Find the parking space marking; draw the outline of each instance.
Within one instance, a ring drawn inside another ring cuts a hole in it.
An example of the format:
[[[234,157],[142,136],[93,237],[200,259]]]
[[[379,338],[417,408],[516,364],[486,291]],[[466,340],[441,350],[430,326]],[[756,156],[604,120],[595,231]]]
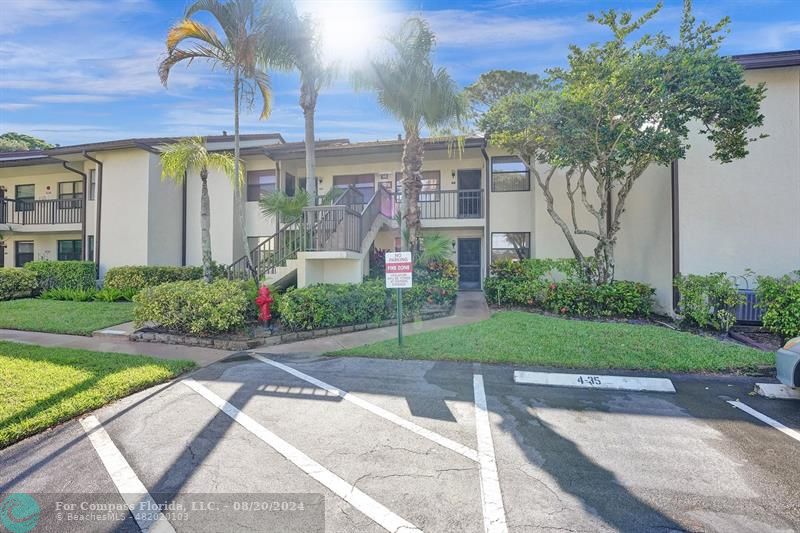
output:
[[[475,373],[473,377],[476,426],[480,472],[480,483],[484,522],[485,533],[507,533],[507,525],[495,456],[490,423],[482,375]]]
[[[372,413],[455,452],[460,454],[469,459],[478,462],[478,451],[456,442],[450,439],[407,420],[365,400],[351,393],[345,391],[293,368],[255,353],[249,353],[252,357],[262,362],[273,366],[342,398]]]
[[[276,435],[234,406],[217,395],[209,389],[192,379],[186,379],[182,382],[265,443],[300,469],[389,532],[417,532],[421,530],[330,471],[287,442]]]
[[[653,378],[588,374],[553,373],[541,372],[514,371],[514,381],[519,384],[527,384],[551,386],[572,387],[598,389],[662,392],[676,393],[676,391],[670,379],[662,378]]]
[[[777,421],[739,401],[728,401],[729,404],[745,412],[778,430],[790,437],[800,442],[800,432],[794,430],[789,428]]]
[[[156,519],[154,511],[158,506],[103,427],[97,418],[92,414],[80,420],[82,426],[123,500],[132,509],[131,513],[142,533],[175,533],[174,528],[160,511]]]

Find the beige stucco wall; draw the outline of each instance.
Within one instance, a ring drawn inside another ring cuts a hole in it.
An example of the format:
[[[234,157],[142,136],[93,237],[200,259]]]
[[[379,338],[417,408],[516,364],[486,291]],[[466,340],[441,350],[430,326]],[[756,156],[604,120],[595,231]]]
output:
[[[770,136],[751,144],[747,158],[723,165],[709,159],[712,146],[698,135],[691,137],[692,149],[685,160],[679,163],[680,254],[681,272],[702,274],[718,270],[740,275],[747,267],[761,274],[778,275],[800,268],[800,67],[746,71],[748,83],[767,82],[767,96],[760,109],[765,116],[764,126],[752,134],[765,133]]]
[[[148,189],[148,200],[147,209],[148,219],[147,242],[147,264],[154,265],[180,265],[182,258],[182,187],[173,181],[162,179],[161,172],[160,158],[157,154],[147,153],[149,166],[147,183]]]
[[[18,241],[33,242],[34,248],[34,260],[57,260],[57,240],[80,240],[82,234],[78,233],[49,233],[45,234],[33,233],[11,233],[3,230],[3,240],[5,244],[4,253],[4,266],[8,268],[15,266],[15,243]]]

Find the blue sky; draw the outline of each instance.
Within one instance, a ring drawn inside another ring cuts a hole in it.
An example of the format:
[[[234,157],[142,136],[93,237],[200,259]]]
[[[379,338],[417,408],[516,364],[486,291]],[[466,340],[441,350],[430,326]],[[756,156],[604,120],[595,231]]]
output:
[[[229,76],[199,63],[175,69],[168,89],[161,87],[155,70],[164,53],[163,39],[169,26],[181,16],[188,2],[181,0],[4,0],[0,20],[0,131],[20,131],[63,145],[121,138],[172,135],[215,134],[233,129]],[[338,17],[351,26],[346,35],[357,38],[379,19],[388,25],[405,14],[422,14],[438,35],[437,64],[445,66],[462,86],[470,83],[482,72],[496,68],[542,72],[546,67],[564,65],[569,43],[583,45],[607,38],[601,27],[586,22],[587,13],[610,7],[640,13],[653,5],[655,1],[529,0],[494,0],[450,2],[439,0],[346,0],[347,10],[336,0],[304,0],[301,9]],[[714,21],[728,14],[732,20],[723,53],[743,53],[800,49],[800,0],[695,1],[696,16]],[[324,91],[318,103],[317,133],[320,138],[347,137],[354,141],[391,138],[401,131],[399,125],[378,108],[371,93],[354,93],[343,79]],[[292,74],[273,74],[273,114],[267,121],[258,121],[256,109],[243,113],[243,133],[281,132],[287,140],[302,140],[302,115],[297,104],[298,80]],[[681,1],[668,0],[650,28],[674,33],[680,20]],[[359,24],[362,12],[369,22]]]

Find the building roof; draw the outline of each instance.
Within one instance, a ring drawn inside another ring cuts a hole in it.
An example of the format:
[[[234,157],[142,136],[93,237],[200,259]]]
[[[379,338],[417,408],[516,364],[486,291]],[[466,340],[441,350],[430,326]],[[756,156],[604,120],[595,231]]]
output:
[[[800,50],[788,50],[782,51],[734,55],[730,57],[746,69],[760,69],[784,67],[796,66],[800,66]]]
[[[388,153],[401,153],[405,142],[402,139],[351,143],[347,138],[342,140],[322,141],[316,144],[316,153],[317,157],[345,155],[362,155]],[[264,147],[264,152],[273,159],[278,160],[300,159],[304,157],[305,143],[299,142]],[[422,139],[426,150],[435,150],[452,148],[452,141],[439,138]],[[485,139],[481,137],[470,137],[464,139],[464,148],[480,148],[485,146]]]

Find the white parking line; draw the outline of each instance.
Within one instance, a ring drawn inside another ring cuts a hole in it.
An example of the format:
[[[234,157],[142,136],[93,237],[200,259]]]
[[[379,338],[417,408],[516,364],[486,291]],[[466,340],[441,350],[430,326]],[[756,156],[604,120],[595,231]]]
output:
[[[495,456],[492,436],[482,375],[476,373],[473,377],[476,425],[480,471],[481,498],[483,507],[484,527],[486,533],[507,533],[507,525]]]
[[[334,474],[296,448],[279,437],[204,386],[192,379],[186,379],[182,382],[268,445],[311,477],[329,489],[386,530],[392,532],[415,532],[422,531],[409,522],[394,513],[355,487]]]
[[[131,513],[142,533],[175,533],[174,529],[160,511],[156,519],[153,509],[159,509],[156,503],[98,420],[93,414],[79,420],[89,439],[109,474],[120,495],[128,506],[132,509]]]
[[[644,391],[661,392],[676,392],[671,380],[664,378],[654,378],[585,374],[554,373],[540,372],[514,371],[514,382],[521,384],[527,384],[598,389]]]
[[[470,448],[432,431],[424,428],[367,401],[351,393],[345,391],[311,376],[293,368],[255,353],[249,353],[252,357],[264,363],[271,365],[342,398],[393,423],[398,425],[412,432],[460,454],[474,461],[478,462],[478,452]]]
[[[728,401],[728,403],[782,432],[791,438],[800,441],[800,432],[794,430],[789,428],[777,421],[739,401]]]

